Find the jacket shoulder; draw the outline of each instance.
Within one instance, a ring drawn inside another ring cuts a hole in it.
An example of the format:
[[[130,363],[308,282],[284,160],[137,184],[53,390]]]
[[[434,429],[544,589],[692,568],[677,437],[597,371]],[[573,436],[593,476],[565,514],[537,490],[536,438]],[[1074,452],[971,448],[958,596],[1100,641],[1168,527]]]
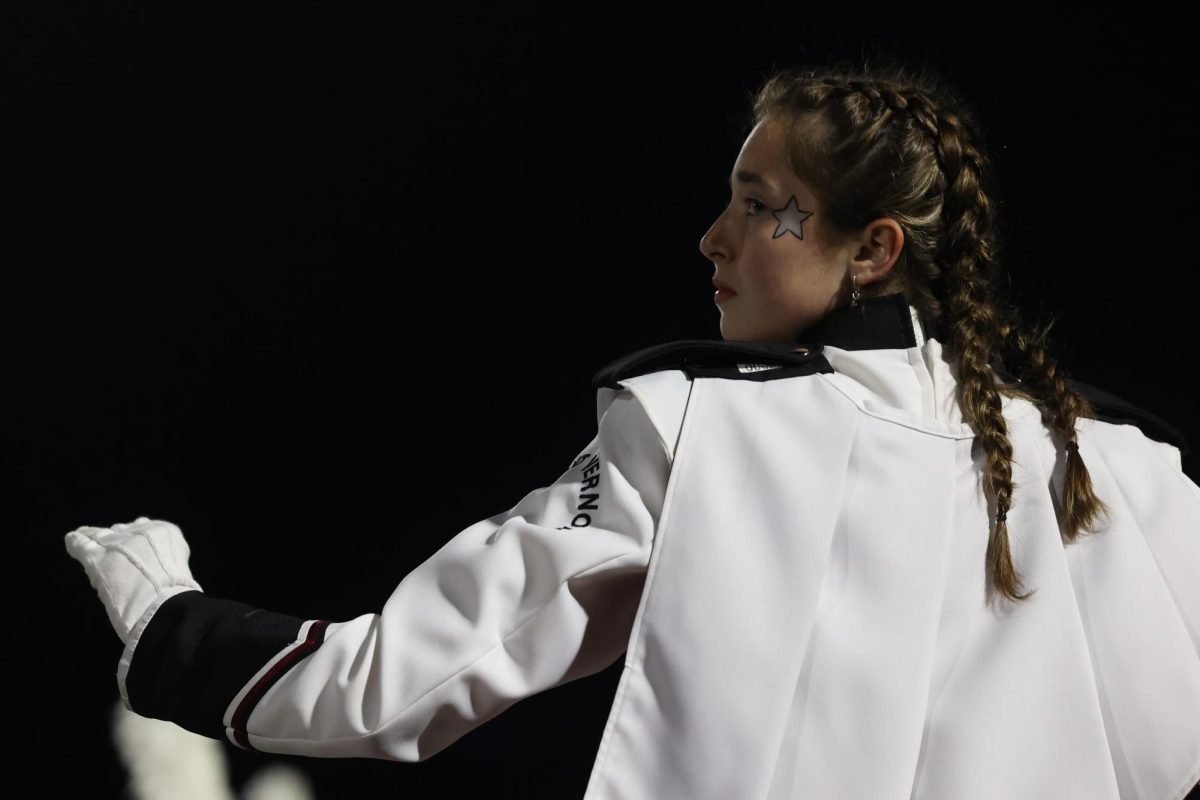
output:
[[[677,369],[683,371],[689,380],[699,377],[762,381],[834,371],[822,353],[821,343],[756,342],[713,340],[676,340],[639,349],[613,360],[596,372],[592,380],[593,388],[620,388],[620,381],[653,372]]]
[[[1094,408],[1097,419],[1115,424],[1131,424],[1136,426],[1149,438],[1169,444],[1179,449],[1182,454],[1188,454],[1188,447],[1186,439],[1180,431],[1149,411],[1138,407],[1110,392],[1068,377],[1066,382],[1074,389],[1085,396]]]

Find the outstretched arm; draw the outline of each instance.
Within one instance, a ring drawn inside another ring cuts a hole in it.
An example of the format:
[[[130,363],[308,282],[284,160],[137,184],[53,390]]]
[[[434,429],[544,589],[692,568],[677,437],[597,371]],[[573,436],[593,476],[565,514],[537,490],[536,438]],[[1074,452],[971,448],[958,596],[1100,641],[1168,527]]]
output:
[[[615,396],[599,423],[597,434],[554,484],[530,492],[512,508],[463,529],[401,581],[381,611],[342,622],[300,619],[205,595],[187,570],[187,545],[176,525],[139,518],[133,525],[79,529],[67,535],[68,549],[85,567],[126,646],[117,674],[125,704],[142,715],[171,720],[190,730],[263,751],[319,756],[424,760],[524,697],[604,669],[624,652],[638,604],[670,470],[670,455],[639,401],[625,388]]]

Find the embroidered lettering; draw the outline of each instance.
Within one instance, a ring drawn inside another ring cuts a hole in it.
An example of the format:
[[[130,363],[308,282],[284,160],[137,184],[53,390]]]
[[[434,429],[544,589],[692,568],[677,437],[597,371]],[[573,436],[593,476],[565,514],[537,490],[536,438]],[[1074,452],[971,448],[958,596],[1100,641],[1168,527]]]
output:
[[[589,526],[592,520],[590,515],[584,511],[598,511],[599,491],[591,492],[586,491],[597,489],[600,481],[600,459],[598,454],[582,453],[572,464],[572,469],[587,461],[586,465],[582,469],[583,480],[580,485],[579,501],[577,505],[577,512],[569,525],[559,526],[559,530]]]

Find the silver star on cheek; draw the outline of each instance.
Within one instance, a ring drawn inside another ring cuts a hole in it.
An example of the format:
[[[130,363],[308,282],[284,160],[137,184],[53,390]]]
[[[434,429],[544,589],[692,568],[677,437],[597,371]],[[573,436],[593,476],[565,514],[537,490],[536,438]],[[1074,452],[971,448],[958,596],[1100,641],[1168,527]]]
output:
[[[782,209],[773,211],[774,216],[780,221],[772,238],[778,238],[786,232],[790,232],[800,239],[804,239],[801,225],[805,220],[812,216],[813,212],[805,211],[799,209],[794,195],[792,195],[787,205]]]

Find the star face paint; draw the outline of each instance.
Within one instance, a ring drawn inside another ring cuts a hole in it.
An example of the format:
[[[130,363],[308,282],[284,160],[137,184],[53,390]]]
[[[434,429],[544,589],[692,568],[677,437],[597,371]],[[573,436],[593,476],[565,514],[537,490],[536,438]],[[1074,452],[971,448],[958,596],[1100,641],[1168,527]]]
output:
[[[771,239],[778,238],[789,232],[799,239],[804,240],[802,223],[815,213],[799,209],[796,196],[792,195],[785,207],[772,211],[779,223]]]

